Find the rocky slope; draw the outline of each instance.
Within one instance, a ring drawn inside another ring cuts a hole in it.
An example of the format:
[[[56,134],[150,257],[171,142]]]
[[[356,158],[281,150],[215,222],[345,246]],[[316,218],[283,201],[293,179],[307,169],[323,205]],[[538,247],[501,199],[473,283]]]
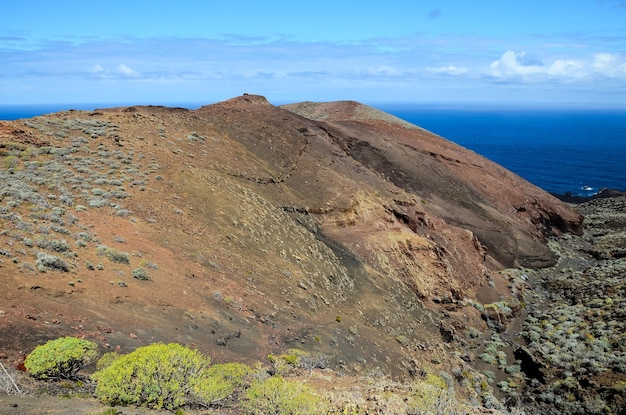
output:
[[[531,272],[533,289],[528,304],[529,317],[525,321],[519,336],[541,365],[543,382],[529,382],[523,394],[536,408],[538,413],[597,414],[615,413],[620,415],[626,412],[626,196],[600,198],[583,203],[576,208],[585,215],[585,234],[581,237],[563,235],[549,241],[558,258],[556,266]]]
[[[495,318],[505,328],[508,319],[522,312],[518,299],[525,287],[517,272],[500,272],[504,268],[553,266],[556,258],[545,243],[550,236],[582,233],[582,216],[561,201],[488,160],[427,131],[356,102],[306,103],[275,107],[262,96],[246,95],[191,111],[178,108],[136,107],[64,112],[0,124],[0,260],[0,348],[4,361],[17,366],[22,356],[47,339],[69,334],[98,340],[104,350],[128,351],[154,341],[179,342],[197,347],[218,361],[234,360],[252,363],[293,347],[329,356],[329,367],[348,374],[375,370],[399,380],[432,370],[475,372],[469,333],[487,333]],[[512,308],[484,307],[507,299]]]

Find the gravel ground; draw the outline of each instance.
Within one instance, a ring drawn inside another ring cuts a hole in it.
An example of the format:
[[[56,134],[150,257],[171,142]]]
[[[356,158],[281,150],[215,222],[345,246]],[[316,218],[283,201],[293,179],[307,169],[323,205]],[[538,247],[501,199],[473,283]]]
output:
[[[590,414],[626,413],[626,197],[591,200],[576,207],[585,216],[583,237],[564,235],[551,241],[551,246],[561,257],[556,266],[535,273],[533,283],[536,294],[522,333],[532,352],[546,363],[547,383],[532,389],[531,397],[540,408],[539,413],[549,410],[553,413]]]

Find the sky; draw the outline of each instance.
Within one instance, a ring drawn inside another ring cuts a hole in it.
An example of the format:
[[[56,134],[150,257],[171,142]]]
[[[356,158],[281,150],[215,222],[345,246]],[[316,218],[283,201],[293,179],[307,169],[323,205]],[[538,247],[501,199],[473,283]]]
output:
[[[626,0],[317,0],[313,1],[253,0],[115,0],[97,1],[1,0],[0,5],[0,105],[65,103],[172,104],[208,104],[246,93],[265,95],[274,104],[304,101],[356,100],[365,103],[435,103],[448,104],[499,103],[542,105],[626,106]]]

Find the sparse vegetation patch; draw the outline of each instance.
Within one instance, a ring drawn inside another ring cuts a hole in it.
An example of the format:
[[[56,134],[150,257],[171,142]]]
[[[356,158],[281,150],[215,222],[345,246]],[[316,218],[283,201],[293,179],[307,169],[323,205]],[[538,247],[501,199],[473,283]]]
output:
[[[107,258],[112,262],[129,265],[130,263],[129,254],[119,251],[113,248],[110,248],[104,245],[99,245],[97,248],[98,255],[103,256]]]
[[[64,272],[69,272],[69,267],[61,257],[55,256],[42,252],[37,255],[36,267],[40,272],[44,272],[48,269],[56,270]]]

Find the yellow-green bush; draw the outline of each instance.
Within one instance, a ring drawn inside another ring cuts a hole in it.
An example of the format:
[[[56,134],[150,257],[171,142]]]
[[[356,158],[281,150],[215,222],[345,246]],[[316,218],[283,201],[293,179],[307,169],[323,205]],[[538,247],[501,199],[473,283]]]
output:
[[[278,375],[284,375],[293,368],[302,368],[308,370],[312,370],[317,368],[322,369],[328,366],[328,356],[321,353],[312,353],[298,349],[290,348],[287,353],[277,356],[272,354],[268,355],[268,359],[272,365],[273,374]]]
[[[454,391],[450,389],[443,378],[429,373],[424,381],[416,381],[413,386],[413,393],[409,405],[412,409],[418,413],[425,413],[435,415],[445,415],[466,414],[471,412],[466,404],[456,399]]]
[[[238,363],[226,363],[222,364],[216,364],[209,367],[201,378],[192,383],[192,394],[196,396],[200,403],[214,403],[224,399],[233,394],[236,389],[243,386],[246,378],[252,371],[250,367],[244,364]]]
[[[243,385],[247,376],[252,373],[252,369],[248,366],[242,363],[226,363],[222,364],[216,364],[209,367],[206,374],[210,377],[214,377],[221,378],[233,384],[234,387],[239,387]]]
[[[297,414],[301,415],[314,414],[325,414],[328,410],[326,401],[319,396],[310,388],[299,382],[290,382],[285,380],[279,376],[274,376],[263,380],[258,380],[252,383],[246,392],[245,399],[241,405],[246,414],[253,415],[266,415],[271,414],[278,415]]]
[[[96,369],[99,371],[104,369],[112,364],[120,355],[116,352],[110,352],[102,355],[100,359],[97,361],[96,365]]]
[[[97,344],[87,340],[70,337],[64,337],[49,341],[43,345],[37,346],[25,359],[24,365],[31,375],[39,379],[56,378],[73,379],[81,368],[93,362],[98,357]]]
[[[294,349],[289,349],[288,353],[277,356],[272,354],[268,354],[268,359],[273,367],[273,374],[280,375],[285,375],[290,368],[295,368],[300,367],[301,359],[309,355],[309,353],[301,350],[293,348]]]
[[[197,351],[178,344],[166,344],[158,343],[136,349],[133,353],[121,356],[114,353],[105,354],[97,364],[98,371],[92,377],[97,382],[96,394],[102,402],[112,405],[143,405],[153,408],[165,408],[171,410],[187,405],[199,405],[206,406],[229,397],[238,388],[243,386],[246,377],[252,370],[244,364],[231,363],[209,366],[211,359]]]
[[[195,395],[196,390],[203,390],[200,386],[206,375],[206,370],[210,362],[210,358],[203,355],[199,352],[174,343],[170,344],[157,343],[137,349],[133,352],[113,360],[110,364],[94,374],[93,379],[97,382],[96,394],[102,402],[112,405],[127,405],[131,404],[144,405],[153,408],[175,409],[189,403],[195,402],[202,398]]]

